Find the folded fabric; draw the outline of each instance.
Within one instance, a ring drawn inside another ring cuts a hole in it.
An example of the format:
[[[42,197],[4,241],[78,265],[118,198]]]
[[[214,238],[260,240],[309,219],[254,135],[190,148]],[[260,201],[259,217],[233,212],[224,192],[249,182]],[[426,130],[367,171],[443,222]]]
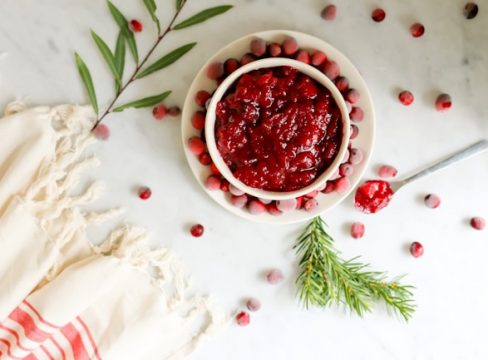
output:
[[[79,209],[81,205],[94,201],[102,189],[102,185],[96,181],[80,195],[75,196],[71,194],[83,170],[98,163],[94,157],[83,157],[84,149],[94,140],[89,131],[95,117],[90,108],[65,105],[52,108],[42,107],[25,110],[17,104],[9,107],[0,124],[0,359],[170,359],[182,358],[190,354],[202,340],[226,323],[226,317],[205,297],[189,295],[188,285],[179,260],[167,249],[150,250],[145,246],[146,233],[144,229],[124,225],[114,230],[102,245],[94,246],[86,236],[86,226],[108,220],[120,211],[112,210],[102,213],[87,213]]]

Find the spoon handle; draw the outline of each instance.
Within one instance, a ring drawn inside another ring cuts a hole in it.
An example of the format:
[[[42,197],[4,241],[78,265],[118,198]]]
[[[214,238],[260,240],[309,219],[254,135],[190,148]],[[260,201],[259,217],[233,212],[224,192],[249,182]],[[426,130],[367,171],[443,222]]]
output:
[[[423,177],[452,164],[469,157],[479,153],[488,149],[488,140],[481,140],[441,161],[433,165],[428,167],[413,175],[407,178],[402,181],[403,185]]]

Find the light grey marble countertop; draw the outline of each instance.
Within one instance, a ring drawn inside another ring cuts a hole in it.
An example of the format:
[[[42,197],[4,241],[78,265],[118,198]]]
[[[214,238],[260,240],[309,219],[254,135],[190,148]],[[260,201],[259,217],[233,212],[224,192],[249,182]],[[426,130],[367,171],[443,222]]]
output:
[[[409,324],[390,318],[382,307],[360,320],[338,309],[306,311],[296,304],[294,283],[296,260],[291,247],[302,225],[272,226],[247,222],[228,213],[213,202],[199,187],[186,164],[181,144],[179,120],[154,121],[149,110],[137,110],[106,118],[113,134],[109,141],[98,144],[95,150],[104,164],[89,176],[104,179],[108,191],[96,207],[124,206],[128,208],[126,220],[148,227],[153,234],[153,243],[172,247],[186,263],[198,288],[215,296],[228,311],[238,309],[247,296],[255,296],[262,300],[263,310],[252,315],[252,323],[247,329],[233,326],[198,350],[193,359],[434,359],[487,359],[486,332],[488,321],[488,260],[488,230],[477,232],[469,227],[466,220],[475,215],[488,217],[488,154],[476,157],[412,185],[401,192],[388,209],[374,216],[367,216],[353,210],[351,198],[324,216],[336,238],[337,247],[348,257],[360,255],[377,270],[387,269],[392,275],[407,273],[405,281],[415,285],[418,310]],[[306,32],[327,40],[349,56],[363,74],[371,90],[377,111],[377,141],[368,177],[373,176],[378,163],[395,164],[401,176],[488,135],[488,0],[479,0],[480,14],[469,22],[462,15],[463,0],[370,1],[336,0],[339,15],[334,22],[324,22],[318,14],[326,2],[321,0],[230,0],[237,8],[207,24],[172,34],[157,52],[161,54],[183,42],[198,41],[198,45],[190,54],[167,70],[143,80],[127,94],[128,98],[152,94],[165,89],[174,90],[167,103],[181,105],[193,77],[208,57],[225,44],[247,33],[270,29],[290,29]],[[114,44],[116,29],[102,0],[0,0],[0,107],[19,96],[31,104],[83,103],[86,99],[73,63],[73,50],[79,51],[92,69],[102,105],[109,101],[112,93],[112,81],[89,36],[90,27]],[[117,0],[117,4],[131,17],[142,19],[148,30],[152,27],[140,0]],[[283,269],[287,279],[278,287],[269,286],[262,278],[263,271],[275,267]],[[447,113],[436,112],[432,104],[438,92],[447,92],[453,97],[453,108]],[[351,240],[347,227],[353,220],[366,223],[366,236],[360,240]],[[396,95],[401,88],[411,89],[417,101],[408,109],[397,102]],[[437,210],[426,209],[421,199],[428,192],[438,193],[444,202]],[[186,225],[200,221],[208,230],[203,238],[195,239],[188,235]],[[139,184],[149,184],[154,194],[149,202],[141,202],[133,192]],[[222,2],[217,0],[189,0],[185,14]],[[407,253],[411,241],[421,241],[425,247],[425,255],[417,260]],[[387,19],[381,24],[372,23],[370,12],[378,4],[387,10]],[[427,33],[415,40],[409,34],[409,25],[417,20],[425,24]],[[152,42],[151,30],[137,35],[142,53]],[[163,20],[169,18],[173,0],[156,0],[160,5]],[[96,238],[108,227],[92,232]]]

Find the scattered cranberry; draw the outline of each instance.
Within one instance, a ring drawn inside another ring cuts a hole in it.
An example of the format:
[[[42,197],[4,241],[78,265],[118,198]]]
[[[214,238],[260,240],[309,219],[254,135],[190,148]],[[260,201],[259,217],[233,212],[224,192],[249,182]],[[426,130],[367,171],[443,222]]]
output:
[[[250,54],[247,54],[243,55],[240,61],[240,64],[243,66],[252,62],[256,60],[255,56],[254,55],[249,53]]]
[[[346,93],[345,95],[345,99],[352,104],[355,104],[358,100],[359,102],[360,94],[357,90],[353,89],[349,89]]]
[[[352,175],[354,171],[353,165],[346,163],[340,165],[339,170],[340,175],[343,176],[348,177]]]
[[[356,165],[361,163],[364,157],[362,151],[356,148],[352,148],[350,151],[350,156],[349,161],[352,163],[350,164]]]
[[[474,217],[470,219],[470,224],[474,229],[478,230],[482,230],[485,228],[486,224],[486,222],[484,218],[480,217]]]
[[[451,108],[452,104],[452,101],[450,95],[446,94],[440,94],[437,98],[435,104],[436,109],[439,111],[446,111]]]
[[[465,5],[464,10],[463,12],[465,17],[468,19],[472,19],[476,17],[478,13],[478,5],[472,2],[470,2]]]
[[[315,66],[319,66],[323,64],[327,59],[327,58],[326,54],[320,51],[315,51],[312,55],[311,60],[311,64]]]
[[[236,316],[236,321],[239,326],[245,326],[249,325],[250,321],[250,316],[248,312],[242,311],[243,312],[239,312]]]
[[[335,184],[335,191],[336,191],[341,194],[345,194],[349,189],[351,184],[350,185],[350,180],[346,177],[342,177],[338,179]]]
[[[296,209],[302,209],[305,201],[305,199],[302,195],[301,197],[299,197],[295,199],[296,201]]]
[[[282,214],[283,213],[279,210],[275,201],[269,202],[271,203],[266,204],[266,209],[269,214],[276,216],[278,216]]]
[[[335,183],[331,181],[328,181],[326,184],[326,186],[322,192],[325,194],[331,193],[335,191]]]
[[[365,228],[364,224],[359,222],[356,222],[351,225],[351,236],[355,239],[359,239],[363,237],[365,232]]]
[[[396,176],[398,172],[396,168],[392,166],[388,165],[383,165],[379,167],[378,172],[378,173],[381,178],[391,178]]]
[[[215,80],[219,79],[223,74],[224,70],[223,69],[223,64],[219,62],[214,62],[208,66],[206,70],[207,76],[209,78]]]
[[[195,96],[195,100],[196,104],[202,107],[204,107],[206,103],[206,102],[211,96],[211,94],[209,92],[204,90],[201,90],[197,92]]]
[[[247,203],[248,199],[247,195],[244,194],[239,196],[232,195],[231,198],[231,203],[235,206],[239,208],[243,208]]]
[[[441,202],[441,201],[440,197],[434,194],[429,194],[424,197],[424,202],[427,207],[434,209],[440,206]]]
[[[143,30],[143,26],[141,22],[135,19],[134,19],[130,21],[130,27],[132,31],[138,33],[142,31]]]
[[[332,5],[328,5],[322,10],[321,15],[321,17],[325,20],[330,20],[328,21],[334,20],[336,16],[337,10],[336,6],[331,4]]]
[[[110,136],[110,130],[108,126],[100,123],[100,124],[97,125],[93,131],[95,137],[100,140],[107,140]]]
[[[390,186],[388,182],[381,180],[371,180],[367,181],[357,189],[355,196],[355,207],[364,212],[365,213],[375,213],[380,210],[386,207],[391,199],[393,195],[393,191]]]
[[[195,137],[191,137],[188,141],[188,147],[191,152],[196,155],[200,155],[201,154],[205,151],[206,147],[201,138],[194,136]]]
[[[359,107],[352,107],[352,108],[349,114],[350,120],[356,122],[360,122],[364,120],[364,111]]]
[[[296,39],[292,37],[288,37],[288,38],[284,40],[282,47],[284,53],[289,56],[292,55],[298,51],[298,43]]]
[[[325,61],[325,62],[322,70],[327,77],[329,77],[329,79],[334,80],[338,77],[340,73],[340,69],[339,65],[335,62],[330,60]]]
[[[266,41],[262,39],[258,38],[256,38],[251,41],[250,48],[251,51],[255,56],[260,57],[265,54],[266,50]]]
[[[229,192],[230,183],[225,179],[222,179],[221,183],[220,190],[224,192]]]
[[[425,30],[425,28],[422,24],[418,23],[415,23],[411,26],[410,31],[412,36],[416,38],[420,37],[424,34]]]
[[[153,116],[156,120],[160,120],[164,118],[168,112],[168,111],[167,107],[163,104],[160,104],[156,106],[153,108],[152,114],[153,112]]]
[[[204,232],[204,228],[203,225],[199,224],[195,224],[197,225],[193,225],[190,230],[191,235],[195,237],[200,237],[202,236]]]
[[[205,183],[205,187],[210,190],[214,191],[215,190],[219,190],[221,185],[221,180],[219,176],[215,175],[211,175],[206,179]]]
[[[372,19],[376,22],[381,22],[385,19],[386,15],[385,11],[383,9],[379,8],[378,8],[374,10],[373,9],[372,15]]]
[[[414,101],[414,96],[410,91],[406,90],[402,91],[401,91],[398,96],[399,100],[403,105],[407,106],[411,105]]]
[[[235,71],[239,68],[240,64],[238,60],[234,58],[229,58],[231,59],[227,59],[224,63],[224,71],[226,75],[229,75]]]
[[[280,56],[282,51],[281,46],[281,45],[277,43],[273,43],[269,45],[269,53],[272,57],[276,57]]]
[[[335,84],[339,91],[342,92],[348,90],[349,86],[349,81],[346,77],[342,76],[340,76],[335,80]]]
[[[276,269],[272,269],[266,276],[266,279],[269,284],[275,285],[279,283],[283,280],[284,276],[281,270]]]
[[[206,112],[198,111],[193,114],[191,121],[192,125],[195,129],[200,130],[204,129],[205,125]]]
[[[247,307],[249,311],[256,311],[260,310],[261,306],[261,302],[258,299],[254,298],[250,298],[246,303],[246,307]]]
[[[211,164],[210,165],[210,169],[212,173],[212,174],[216,175],[220,175],[220,172],[216,165],[213,163]]]
[[[171,116],[175,117],[180,116],[181,112],[181,109],[177,106],[173,106],[168,109],[168,114]]]
[[[422,244],[418,242],[413,242],[410,247],[410,252],[412,255],[413,256],[417,258],[423,255],[424,251],[424,248]]]
[[[295,59],[298,61],[302,62],[306,64],[309,64],[310,62],[310,55],[308,51],[304,50],[299,50],[295,57]]]
[[[357,125],[351,124],[350,129],[350,138],[351,140],[356,139],[359,133],[359,129]]]
[[[199,161],[202,165],[207,166],[211,164],[212,162],[212,160],[209,154],[210,153],[204,152],[198,156]]]
[[[263,213],[266,212],[266,206],[261,201],[257,200],[251,200],[248,205],[248,209],[250,213],[254,215],[258,215]]]
[[[276,201],[277,208],[281,211],[284,212],[288,212],[296,209],[297,207],[297,200],[295,199],[288,199],[286,200],[282,200]]]
[[[140,199],[145,200],[149,199],[151,197],[152,193],[151,189],[148,187],[140,187],[138,191],[138,195]]]
[[[306,211],[311,212],[315,210],[318,206],[318,202],[315,198],[311,198],[311,199],[306,200],[303,206],[303,207]]]

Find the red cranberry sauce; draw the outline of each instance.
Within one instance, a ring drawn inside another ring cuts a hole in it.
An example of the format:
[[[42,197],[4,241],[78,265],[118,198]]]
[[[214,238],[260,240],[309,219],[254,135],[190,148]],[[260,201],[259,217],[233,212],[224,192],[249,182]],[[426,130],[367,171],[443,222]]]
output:
[[[248,186],[270,191],[293,191],[309,185],[325,170],[332,164],[340,148],[343,131],[340,111],[331,93],[323,86],[308,76],[291,67],[274,67],[274,68],[255,70],[240,77],[217,106],[216,137],[217,146],[225,162],[233,172],[234,176]]]
[[[365,213],[375,213],[380,210],[387,206],[389,202],[393,195],[393,192],[388,182],[380,180],[371,180],[367,181],[357,189],[355,197],[355,207],[359,209]]]

